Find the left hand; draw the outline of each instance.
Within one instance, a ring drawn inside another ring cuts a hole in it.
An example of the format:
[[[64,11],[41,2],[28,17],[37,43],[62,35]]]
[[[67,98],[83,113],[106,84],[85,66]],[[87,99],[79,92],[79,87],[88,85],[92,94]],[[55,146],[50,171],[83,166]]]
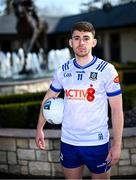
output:
[[[112,166],[118,163],[120,157],[121,151],[121,146],[119,145],[113,145],[110,150],[106,159],[107,162],[111,162],[107,165]]]

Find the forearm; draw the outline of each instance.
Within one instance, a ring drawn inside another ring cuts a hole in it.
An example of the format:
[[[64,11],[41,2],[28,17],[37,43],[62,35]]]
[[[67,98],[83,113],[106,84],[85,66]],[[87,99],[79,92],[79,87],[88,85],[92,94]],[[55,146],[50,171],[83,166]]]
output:
[[[112,116],[112,123],[113,137],[113,143],[114,145],[118,145],[121,146],[122,140],[122,136],[124,123],[123,112],[122,110],[112,110],[111,114]]]
[[[120,94],[121,95],[110,97],[109,98],[109,102],[111,109],[112,126],[113,134],[113,138],[112,145],[108,154],[107,158],[105,159],[110,160],[111,160],[110,166],[111,165],[115,165],[119,160],[121,152],[122,138],[123,129],[124,123],[123,111],[122,104],[122,95]]]
[[[46,122],[46,121],[43,116],[41,110],[40,110],[38,123],[37,126],[37,130],[42,130]]]
[[[124,123],[123,108],[122,101],[122,96],[121,94],[119,95],[114,97],[110,97],[109,100],[110,105],[111,109],[112,126],[113,134],[113,143],[117,145],[121,145],[122,140],[122,136]]]

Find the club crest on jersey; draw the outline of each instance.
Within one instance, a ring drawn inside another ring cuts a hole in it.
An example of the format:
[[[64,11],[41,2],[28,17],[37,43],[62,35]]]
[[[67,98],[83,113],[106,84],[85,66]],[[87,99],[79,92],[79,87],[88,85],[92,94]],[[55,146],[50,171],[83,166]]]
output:
[[[95,72],[91,72],[90,75],[89,79],[94,81],[97,80],[97,74],[99,73]]]

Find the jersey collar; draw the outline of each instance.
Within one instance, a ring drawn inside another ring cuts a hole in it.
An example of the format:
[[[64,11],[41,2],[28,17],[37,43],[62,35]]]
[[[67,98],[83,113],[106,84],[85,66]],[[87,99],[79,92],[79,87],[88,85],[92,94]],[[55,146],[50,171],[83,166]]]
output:
[[[93,56],[93,60],[84,66],[80,66],[77,62],[75,58],[74,58],[73,62],[74,66],[80,69],[84,69],[89,67],[93,65],[97,60],[97,57],[95,56]]]

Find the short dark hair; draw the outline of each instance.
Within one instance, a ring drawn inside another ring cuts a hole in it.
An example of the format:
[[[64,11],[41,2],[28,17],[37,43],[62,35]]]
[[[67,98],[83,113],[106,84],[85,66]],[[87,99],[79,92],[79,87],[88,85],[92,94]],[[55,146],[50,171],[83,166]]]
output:
[[[95,36],[95,31],[94,26],[90,23],[86,21],[82,21],[75,23],[71,29],[71,36],[75,30],[87,32],[92,32],[93,36]]]

